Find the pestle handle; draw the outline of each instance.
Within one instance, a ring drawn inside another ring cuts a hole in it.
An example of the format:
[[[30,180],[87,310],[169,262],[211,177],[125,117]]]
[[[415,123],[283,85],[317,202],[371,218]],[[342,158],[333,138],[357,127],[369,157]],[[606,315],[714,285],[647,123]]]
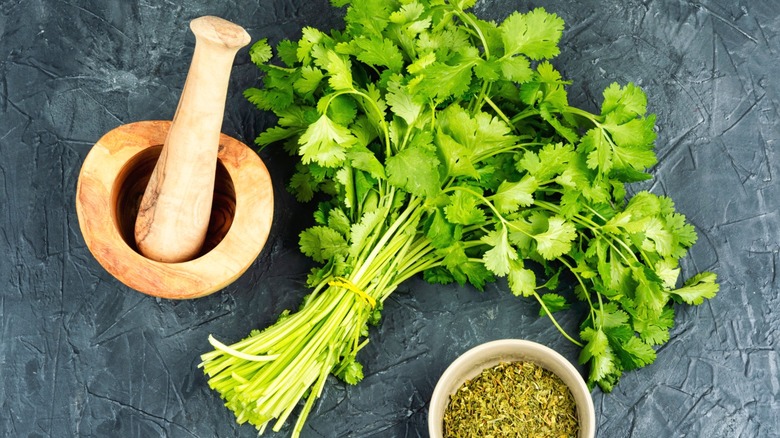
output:
[[[195,37],[195,48],[186,80],[175,114],[160,155],[142,199],[135,225],[135,238],[139,251],[148,258],[162,262],[174,263],[190,260],[198,254],[205,240],[211,213],[220,136],[231,69],[237,52],[251,41],[250,35],[241,27],[218,17],[206,16],[191,21],[190,27]]]

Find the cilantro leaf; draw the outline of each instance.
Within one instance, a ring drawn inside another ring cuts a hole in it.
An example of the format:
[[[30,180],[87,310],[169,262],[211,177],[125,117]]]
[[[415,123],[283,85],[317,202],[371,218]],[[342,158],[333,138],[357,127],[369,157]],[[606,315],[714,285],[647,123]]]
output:
[[[412,194],[423,197],[433,197],[440,191],[439,170],[439,161],[435,153],[429,147],[415,146],[405,148],[396,154],[387,158],[385,166],[389,183]]]
[[[433,284],[440,284],[444,285],[452,283],[454,280],[453,276],[449,273],[447,269],[439,266],[428,269],[423,272],[423,279],[427,282]]]
[[[497,229],[492,231],[480,240],[492,248],[484,252],[483,261],[486,267],[497,276],[502,277],[511,272],[512,268],[512,262],[518,260],[518,255],[516,251],[509,242],[508,233],[506,226],[502,225]],[[524,290],[524,287],[520,287],[519,290]]]
[[[676,258],[680,258],[684,256],[687,249],[693,245],[697,239],[695,228],[691,224],[687,223],[684,215],[673,212],[664,216],[666,224],[673,234],[677,245],[672,252],[672,256]]]
[[[327,53],[327,65],[326,69],[330,76],[328,81],[330,86],[335,90],[349,90],[353,88],[352,80],[351,65],[350,61],[337,54],[335,51],[329,50]]]
[[[544,146],[537,152],[531,150],[524,153],[521,160],[517,164],[518,171],[526,171],[535,177],[539,181],[543,182],[552,179],[558,175],[562,174],[568,167],[569,162],[575,159],[575,153],[572,144],[559,143],[553,144],[548,144]]]
[[[469,283],[479,290],[483,290],[486,283],[494,281],[493,273],[489,271],[483,263],[470,259],[462,242],[458,241],[445,248],[438,249],[436,253],[441,259],[443,264],[452,280],[462,285]]]
[[[515,144],[517,137],[512,134],[511,128],[507,126],[505,122],[487,113],[478,112],[473,116],[456,103],[449,106],[439,114],[439,124],[442,132],[452,137],[454,141],[471,151],[472,161],[477,161],[484,157]]]
[[[527,297],[531,296],[535,293],[536,285],[536,275],[532,270],[525,268],[521,260],[513,260],[510,261],[510,269],[508,273],[508,283],[511,291],[514,295]],[[549,295],[548,293],[543,296]]]
[[[322,47],[319,45],[327,38],[324,33],[317,29],[312,27],[307,26],[302,28],[302,35],[297,44],[296,53],[297,60],[304,65],[309,65],[313,60],[313,56],[322,57]]]
[[[389,18],[392,23],[399,24],[403,24],[416,21],[425,11],[425,7],[420,3],[416,1],[412,1],[402,5],[399,9],[391,13]]]
[[[414,35],[418,38],[414,43],[415,48],[421,55],[419,59],[411,64],[406,70],[413,74],[417,73],[427,66],[438,60],[447,60],[454,52],[470,45],[469,37],[469,33],[461,28],[446,28],[437,33],[425,32]]]
[[[502,58],[499,62],[500,70],[506,79],[518,83],[522,83],[529,82],[533,77],[533,71],[529,60],[523,56],[514,56],[516,57]],[[483,78],[487,80],[488,78]]]
[[[667,292],[662,289],[662,280],[648,267],[642,264],[634,263],[631,267],[632,277],[637,282],[634,300],[636,304],[636,309],[639,316],[645,318],[657,318],[661,313],[669,297]]]
[[[548,219],[548,229],[544,232],[533,236],[537,244],[537,250],[541,256],[547,260],[552,260],[570,251],[572,242],[577,237],[576,229],[573,224],[560,217],[555,216]]]
[[[491,60],[485,60],[481,58],[476,60],[476,62],[473,68],[474,73],[478,78],[488,82],[494,82],[500,79],[500,69],[503,69],[503,62],[501,63]],[[528,76],[530,77],[532,73],[529,64],[528,69]],[[504,72],[505,76],[506,72]]]
[[[250,47],[249,52],[250,58],[252,62],[258,66],[260,66],[268,61],[272,58],[272,51],[270,47],[267,42],[267,38],[264,38],[257,41]]]
[[[279,42],[276,47],[277,55],[280,59],[286,66],[291,68],[295,66],[297,59],[298,43],[285,39]]]
[[[346,365],[344,364],[341,365],[340,370],[336,376],[346,383],[351,385],[355,385],[361,381],[364,377],[362,364],[354,360],[354,358],[350,358]]]
[[[418,81],[409,85],[411,91],[432,100],[441,101],[450,97],[461,97],[468,91],[473,75],[473,68],[480,58],[476,49],[467,50],[454,56],[450,64],[437,61],[429,65],[418,74]]]
[[[665,288],[671,289],[676,286],[680,271],[677,260],[672,258],[665,258],[658,261],[654,266],[654,270],[657,275],[662,281]]]
[[[282,111],[288,107],[292,102],[293,97],[291,89],[279,89],[275,88],[261,89],[252,87],[247,89],[243,93],[244,97],[258,108],[262,110]]]
[[[548,13],[542,8],[537,8],[525,14],[515,12],[505,19],[499,27],[500,28],[506,57],[518,54],[523,54],[534,60],[538,60],[551,58],[559,54],[558,43],[562,34],[564,23],[557,15]]]
[[[329,211],[327,223],[328,227],[336,231],[345,237],[345,239],[349,240],[350,234],[350,230],[351,224],[349,219],[342,209],[338,208],[334,208]]]
[[[284,128],[279,126],[272,126],[258,135],[254,142],[259,146],[266,146],[289,138],[300,134],[303,130],[299,129]]]
[[[356,57],[363,63],[373,66],[381,66],[386,67],[393,71],[400,71],[403,66],[403,57],[399,48],[388,38],[359,38],[352,41],[359,48],[359,52]]]
[[[539,188],[535,177],[527,175],[519,181],[515,182],[504,181],[499,186],[495,194],[490,198],[498,210],[502,213],[511,213],[515,211],[520,207],[528,207],[534,203],[533,193]]]
[[[632,335],[624,341],[614,343],[614,350],[621,363],[621,368],[627,371],[642,367],[654,362],[656,357],[656,352],[652,347],[641,340],[637,337]]]
[[[549,292],[544,294],[540,295],[540,298],[549,312],[553,313],[570,308],[570,303],[568,303],[564,297],[556,293]],[[539,316],[546,316],[547,314],[544,308],[540,308]]]
[[[347,32],[353,35],[376,36],[382,36],[384,31],[388,24],[391,12],[390,8],[394,3],[383,0],[362,0],[355,2],[351,2],[345,16],[345,21],[347,24]]]
[[[385,179],[386,177],[384,166],[378,160],[375,153],[363,146],[352,146],[347,153],[347,158],[353,167],[367,172],[377,179]]]
[[[687,281],[684,286],[671,292],[673,297],[688,304],[698,305],[702,303],[704,299],[708,299],[712,298],[717,294],[719,287],[716,281],[716,274],[709,272],[705,272],[696,275]]]
[[[419,73],[427,67],[432,64],[436,61],[436,55],[434,52],[430,52],[425,55],[421,56],[416,60],[412,63],[407,66],[406,68],[409,73],[414,74]]]
[[[531,212],[524,217],[517,218],[509,223],[511,229],[510,240],[518,249],[525,253],[530,253],[532,249],[532,245],[535,241],[534,236],[545,232],[548,227],[548,215],[540,211],[536,210]]]
[[[595,318],[596,326],[601,327],[604,329],[612,329],[618,327],[626,326],[629,321],[629,316],[623,311],[619,309],[617,303],[613,302],[608,302],[595,311]]]
[[[483,210],[479,208],[481,201],[479,198],[469,191],[458,190],[449,197],[449,203],[444,209],[447,220],[454,224],[471,225],[483,224],[486,220],[486,216]]]
[[[468,176],[474,179],[480,179],[472,159],[473,150],[460,143],[445,133],[441,129],[436,132],[435,141],[439,154],[446,168],[446,173],[448,177]]]
[[[674,326],[674,309],[670,306],[666,306],[657,318],[646,319],[636,316],[632,316],[632,325],[642,340],[650,345],[660,345],[666,342],[670,339],[669,329]]]
[[[462,237],[462,228],[448,221],[442,209],[436,208],[430,216],[425,229],[425,234],[430,240],[434,248],[447,248]]]
[[[317,189],[318,183],[312,177],[308,170],[298,170],[291,178],[287,186],[299,202],[307,202],[313,199],[314,194]]]
[[[413,96],[400,84],[400,77],[395,77],[388,82],[388,90],[386,96],[387,103],[395,114],[402,118],[409,126],[413,125],[419,116],[422,109],[422,105],[414,100]]]
[[[468,263],[468,257],[465,251],[465,248],[462,242],[458,241],[444,248],[438,249],[436,253],[441,257],[442,265],[450,271],[457,282],[464,285],[467,280],[464,274],[460,271],[460,267]]]
[[[318,262],[324,262],[338,255],[346,255],[348,249],[347,244],[343,236],[337,231],[331,228],[322,226],[314,226],[302,232],[299,241],[301,252]]]
[[[568,105],[568,98],[564,87],[568,82],[563,80],[561,74],[547,61],[543,61],[537,65],[535,74],[531,81],[521,84],[519,94],[520,100],[528,105],[537,106],[548,105],[550,107],[563,112]]]
[[[314,162],[326,167],[335,167],[341,165],[346,158],[346,150],[357,141],[348,129],[333,122],[328,116],[323,114],[316,122],[312,123],[299,139],[301,160],[305,164]]]
[[[591,327],[587,327],[580,333],[580,337],[587,342],[580,353],[579,362],[583,364],[591,362],[589,377],[589,383],[599,382],[606,379],[617,371],[617,360],[605,332],[599,329],[595,329]]]
[[[320,84],[325,75],[319,68],[312,66],[305,66],[301,68],[301,77],[293,83],[293,85],[296,91],[301,94],[308,94],[314,92]]]
[[[354,121],[357,115],[357,104],[353,98],[347,95],[339,95],[327,101],[327,108],[321,100],[321,104],[317,107],[323,107],[321,112],[325,112],[333,122],[339,125],[347,127]]]
[[[621,87],[618,83],[612,83],[604,90],[603,95],[604,99],[601,108],[601,116],[609,114],[617,115],[616,122],[622,123],[640,116],[644,116],[646,112],[647,98],[643,91],[633,83],[629,83],[625,87]]]
[[[456,270],[462,271],[467,278],[468,282],[478,290],[482,291],[487,283],[495,281],[493,273],[488,270],[484,264],[476,261],[470,260],[459,266]]]
[[[370,235],[374,230],[382,221],[382,216],[378,210],[364,212],[361,217],[360,220],[352,225],[350,231],[350,255],[354,257],[358,255],[363,248]]]

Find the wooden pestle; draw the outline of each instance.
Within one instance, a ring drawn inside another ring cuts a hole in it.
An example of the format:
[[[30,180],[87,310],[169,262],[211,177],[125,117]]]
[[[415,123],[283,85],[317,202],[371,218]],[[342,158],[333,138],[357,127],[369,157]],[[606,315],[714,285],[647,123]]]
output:
[[[230,74],[236,53],[252,39],[243,28],[221,18],[206,16],[191,21],[190,27],[195,37],[195,48],[185,84],[171,126],[139,207],[134,232],[139,251],[146,257],[160,262],[175,263],[190,260],[198,255],[205,240],[211,213],[220,136]]]

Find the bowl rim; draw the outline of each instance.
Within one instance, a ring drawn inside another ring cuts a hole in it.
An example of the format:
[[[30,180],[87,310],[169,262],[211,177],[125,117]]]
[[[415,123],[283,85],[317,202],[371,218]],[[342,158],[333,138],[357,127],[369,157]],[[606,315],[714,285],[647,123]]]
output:
[[[453,361],[440,377],[434,389],[429,406],[428,415],[428,429],[430,438],[443,438],[442,422],[444,413],[449,402],[449,398],[465,381],[477,376],[484,370],[503,362],[522,361],[531,361],[554,373],[566,383],[575,399],[580,427],[579,438],[594,438],[596,429],[595,410],[590,390],[579,372],[570,361],[553,349],[537,342],[521,339],[500,339],[480,344],[468,350]]]

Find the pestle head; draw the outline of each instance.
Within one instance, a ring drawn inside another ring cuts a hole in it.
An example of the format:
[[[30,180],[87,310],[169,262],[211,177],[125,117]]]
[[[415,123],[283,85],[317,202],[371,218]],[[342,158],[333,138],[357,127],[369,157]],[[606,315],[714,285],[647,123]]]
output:
[[[213,16],[204,16],[191,21],[190,27],[194,35],[198,38],[211,43],[223,46],[229,49],[239,49],[249,44],[251,38],[244,28],[231,22],[221,18]]]

